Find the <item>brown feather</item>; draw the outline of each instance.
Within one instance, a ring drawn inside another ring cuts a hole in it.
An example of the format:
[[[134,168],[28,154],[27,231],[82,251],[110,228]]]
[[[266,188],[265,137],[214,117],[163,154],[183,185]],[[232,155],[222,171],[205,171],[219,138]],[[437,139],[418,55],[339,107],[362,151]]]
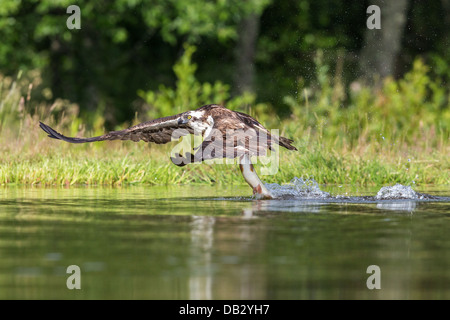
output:
[[[219,105],[206,105],[199,108],[198,110],[205,110],[205,117],[211,115],[214,120],[214,128],[220,130],[225,137],[227,130],[237,130],[242,129],[247,131],[252,129],[256,131],[258,136],[264,133],[267,137],[267,145],[265,148],[273,149],[270,147],[272,139],[279,145],[290,150],[298,150],[291,144],[295,141],[284,137],[273,137],[265,127],[255,119],[249,115],[241,112],[233,111]]]
[[[59,133],[50,127],[40,122],[40,127],[52,138],[61,140],[72,143],[83,143],[110,140],[131,140],[136,142],[142,140],[146,142],[153,142],[159,144],[164,144],[171,141],[172,135],[176,138],[182,136],[193,133],[193,130],[184,125],[178,125],[177,120],[181,114],[171,116],[148,121],[126,129],[118,131],[112,131],[106,134],[100,136],[88,138],[83,138],[67,137]],[[179,130],[173,134],[176,129],[185,129],[183,130]]]

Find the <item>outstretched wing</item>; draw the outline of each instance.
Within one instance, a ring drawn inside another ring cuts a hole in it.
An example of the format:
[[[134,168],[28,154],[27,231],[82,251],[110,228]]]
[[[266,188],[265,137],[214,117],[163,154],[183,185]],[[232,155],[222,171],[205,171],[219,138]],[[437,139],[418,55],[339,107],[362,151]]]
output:
[[[148,121],[126,129],[118,131],[112,131],[106,134],[100,136],[88,138],[83,138],[67,137],[59,133],[50,127],[40,122],[40,127],[52,138],[61,140],[72,143],[82,143],[109,140],[131,140],[136,142],[142,140],[146,142],[153,142],[157,144],[164,144],[172,141],[172,138],[177,139],[182,136],[193,134],[193,130],[182,124],[179,124],[179,119],[182,114],[171,116]]]

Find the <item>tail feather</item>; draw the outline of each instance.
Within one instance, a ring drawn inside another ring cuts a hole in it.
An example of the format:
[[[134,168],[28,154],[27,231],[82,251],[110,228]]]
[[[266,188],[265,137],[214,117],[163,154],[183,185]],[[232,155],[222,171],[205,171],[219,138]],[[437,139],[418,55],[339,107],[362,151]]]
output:
[[[90,142],[107,140],[109,138],[105,135],[96,137],[88,138],[81,138],[67,137],[59,133],[50,127],[41,122],[39,122],[39,124],[42,130],[43,130],[47,133],[50,138],[61,140],[71,143],[83,143]]]
[[[297,151],[297,150],[298,149],[291,144],[295,141],[294,140],[279,136],[279,145],[280,145],[290,150],[294,150]]]

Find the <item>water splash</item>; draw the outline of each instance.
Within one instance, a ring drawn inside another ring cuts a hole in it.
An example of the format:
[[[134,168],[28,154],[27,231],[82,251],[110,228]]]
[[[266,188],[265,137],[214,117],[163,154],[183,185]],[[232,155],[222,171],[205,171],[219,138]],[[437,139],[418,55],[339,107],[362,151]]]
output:
[[[295,177],[288,184],[280,185],[276,183],[269,184],[265,184],[268,189],[276,199],[318,200],[324,200],[331,201],[335,200],[340,201],[354,201],[359,202],[393,200],[429,200],[436,199],[436,197],[426,194],[419,193],[413,190],[411,186],[405,186],[401,184],[397,184],[393,186],[387,186],[383,187],[377,192],[376,196],[356,196],[340,195],[332,196],[331,194],[320,189],[319,184],[313,179],[306,179]]]
[[[332,197],[329,193],[321,190],[317,182],[313,179],[305,179],[294,177],[288,184],[282,185],[275,183],[265,185],[275,198],[292,197],[304,199],[324,199]]]
[[[288,183],[281,185],[274,183],[265,185],[275,199],[282,200],[316,200],[325,201],[326,203],[333,202],[369,203],[381,203],[380,208],[383,206],[392,206],[392,210],[400,210],[403,204],[406,210],[413,211],[416,205],[411,202],[445,199],[444,198],[414,191],[411,186],[406,186],[401,184],[397,184],[393,186],[385,186],[380,189],[375,196],[350,196],[347,194],[333,195],[320,189],[319,185],[313,178],[307,179],[295,177]],[[404,204],[397,203],[400,200],[407,200],[408,203]],[[395,206],[390,204],[395,202]]]
[[[399,184],[395,184],[397,185],[383,187],[380,189],[375,197],[376,200],[382,200],[401,199],[420,200],[425,199],[425,196],[416,192],[410,186],[406,186]]]

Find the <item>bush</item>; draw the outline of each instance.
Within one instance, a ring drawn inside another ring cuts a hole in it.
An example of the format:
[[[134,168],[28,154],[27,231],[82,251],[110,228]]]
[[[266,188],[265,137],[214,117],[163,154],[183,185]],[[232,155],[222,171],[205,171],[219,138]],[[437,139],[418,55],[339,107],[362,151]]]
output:
[[[143,98],[148,105],[148,116],[153,119],[195,109],[203,105],[210,104],[221,104],[232,110],[237,109],[251,113],[250,106],[255,105],[256,96],[249,92],[239,96],[231,97],[230,90],[230,86],[219,81],[217,81],[212,84],[208,82],[200,83],[195,76],[195,72],[197,68],[196,64],[192,63],[192,55],[196,51],[196,47],[191,45],[185,45],[185,50],[183,55],[176,63],[173,68],[177,80],[174,88],[161,85],[158,91],[138,91],[138,95]],[[268,106],[259,104],[255,107],[261,109]]]
[[[347,144],[352,148],[363,141],[371,142],[384,140],[394,144],[416,145],[421,142],[424,146],[432,146],[436,147],[439,142],[447,142],[449,138],[450,114],[450,89],[443,85],[440,78],[431,79],[428,74],[430,68],[419,59],[415,61],[412,70],[401,79],[397,80],[386,78],[379,89],[364,86],[358,82],[353,82],[344,92],[340,81],[334,81],[329,75],[327,66],[323,65],[320,52],[316,59],[317,80],[318,86],[309,88],[303,87],[301,82],[296,97],[286,96],[283,101],[290,107],[294,117],[301,126],[303,131],[310,131],[321,139],[341,144]]]

